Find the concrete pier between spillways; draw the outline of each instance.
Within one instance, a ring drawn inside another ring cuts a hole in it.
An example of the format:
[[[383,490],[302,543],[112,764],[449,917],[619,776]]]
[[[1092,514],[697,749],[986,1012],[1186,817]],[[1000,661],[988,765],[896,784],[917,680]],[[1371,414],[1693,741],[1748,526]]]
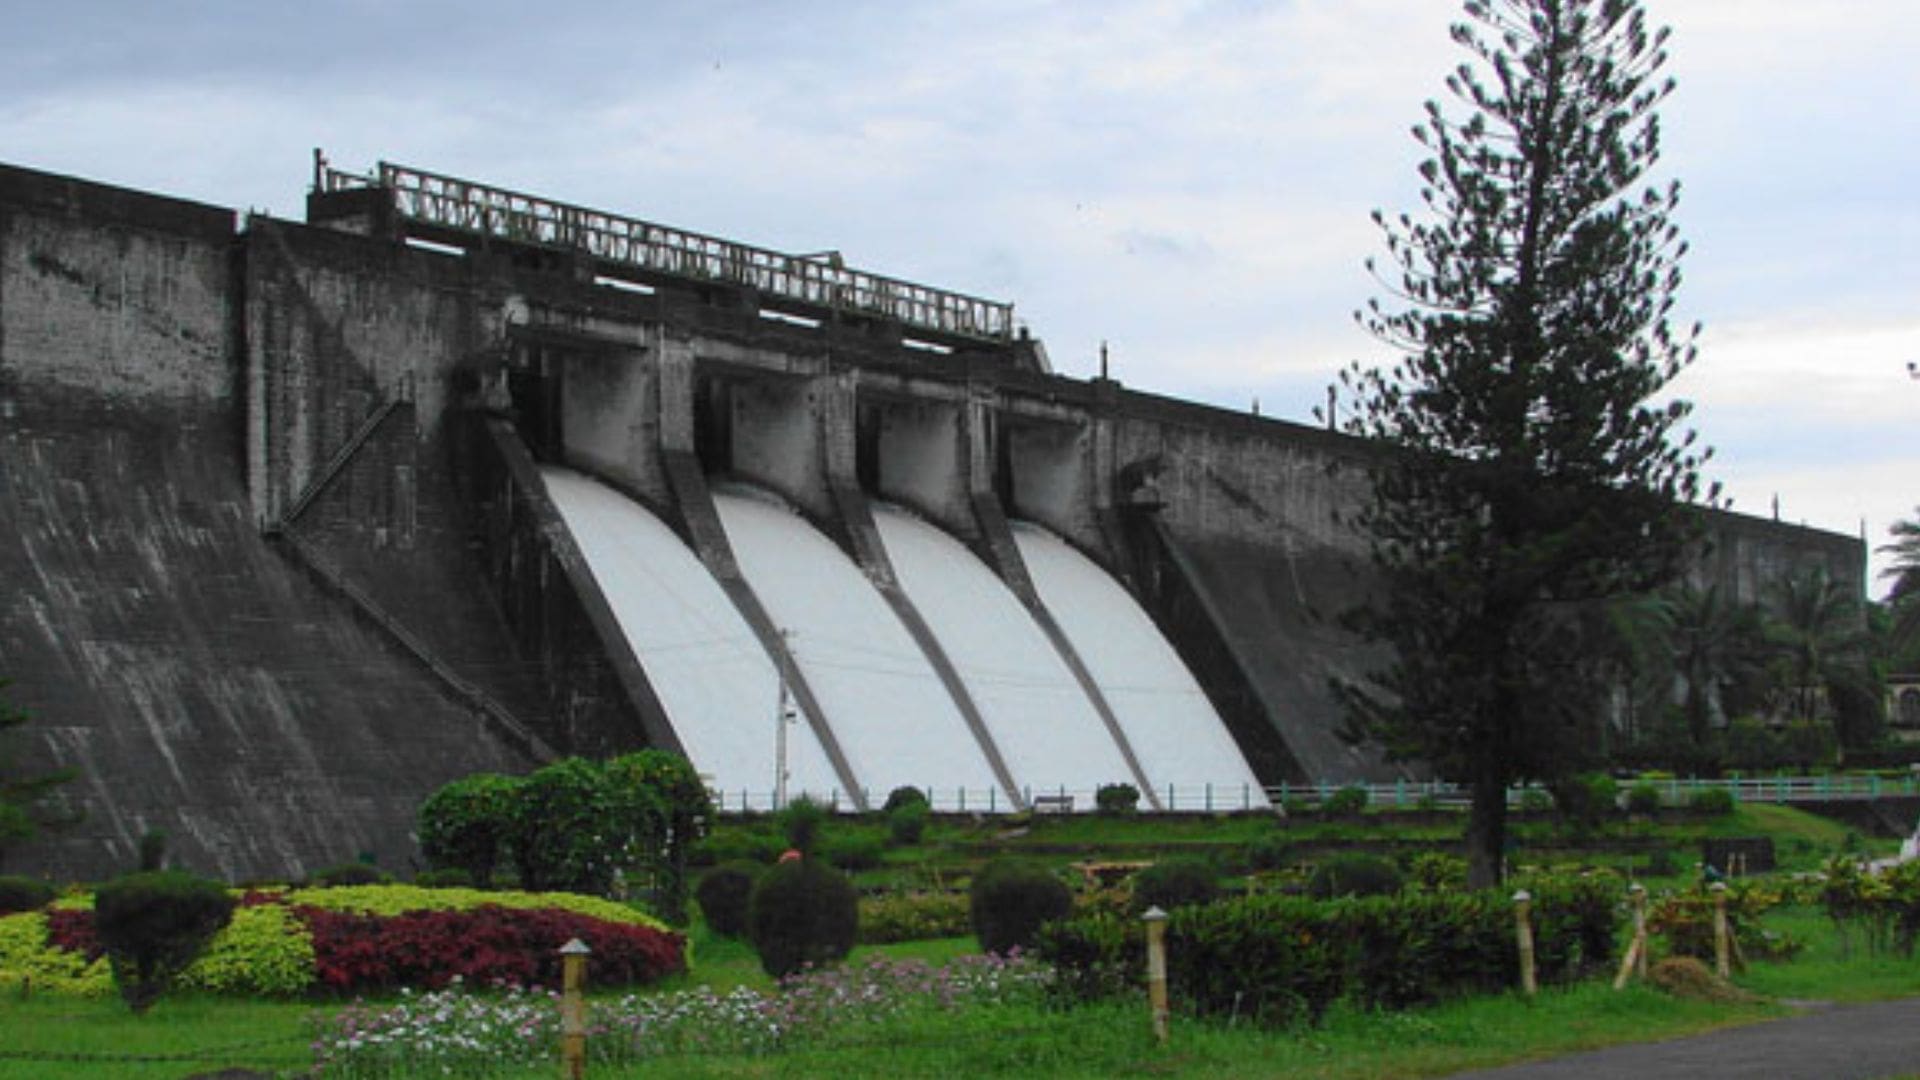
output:
[[[697,260],[634,270],[565,219],[472,217],[513,227],[478,235],[410,220],[387,187],[320,185],[305,225],[0,165],[0,576],[14,593],[0,613],[0,675],[15,679],[8,699],[30,711],[26,765],[80,769],[65,797],[86,823],[20,855],[7,867],[84,877],[123,867],[146,829],[168,830],[179,863],[238,878],[291,875],[368,852],[396,871],[411,866],[413,809],[439,783],[479,768],[523,773],[552,755],[682,745],[667,705],[539,477],[554,466],[590,475],[648,510],[711,574],[771,660],[792,668],[797,707],[837,782],[857,791],[855,759],[728,540],[712,491],[739,483],[777,495],[884,592],[904,576],[874,537],[873,505],[895,506],[967,548],[1026,610],[1083,692],[1119,762],[1110,778],[1159,787],[1159,754],[1143,747],[1027,565],[1015,522],[1035,523],[1124,587],[1174,649],[1259,782],[1388,779],[1402,767],[1340,740],[1328,679],[1360,675],[1376,659],[1330,620],[1369,586],[1361,549],[1336,518],[1360,496],[1362,445],[1324,431],[1059,376],[1001,308],[927,289],[717,242]],[[1747,601],[1792,568],[1815,562],[1860,581],[1866,553],[1858,539],[1715,513],[1716,546],[1698,571]],[[1000,752],[994,783],[1022,786],[1019,748],[972,689],[971,742]],[[844,305],[830,280],[868,291]]]

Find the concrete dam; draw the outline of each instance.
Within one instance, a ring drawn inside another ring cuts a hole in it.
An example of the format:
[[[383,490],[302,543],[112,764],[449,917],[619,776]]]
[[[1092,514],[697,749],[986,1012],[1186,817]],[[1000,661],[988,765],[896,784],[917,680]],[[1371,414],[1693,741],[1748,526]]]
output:
[[[1177,811],[1261,807],[1270,784],[1394,779],[1404,767],[1343,739],[1328,680],[1361,674],[1377,659],[1330,620],[1369,587],[1361,543],[1335,520],[1359,495],[1366,446],[1334,433],[1057,375],[1008,305],[402,166],[345,174],[318,161],[303,223],[0,165],[0,676],[28,712],[26,765],[78,769],[62,796],[79,821],[10,856],[6,869],[84,879],[126,867],[145,831],[166,830],[176,862],[235,880],[292,876],[361,856],[402,871],[417,858],[412,816],[426,793],[470,771],[525,772],[566,753],[603,757],[648,745],[686,753],[728,809],[808,792],[859,809],[904,783],[930,789],[941,809],[1009,811],[1063,795],[1087,810],[1099,784],[1132,782],[1150,807]],[[1748,600],[1784,571],[1814,561],[1857,581],[1866,555],[1857,539],[1718,513],[1703,574]]]

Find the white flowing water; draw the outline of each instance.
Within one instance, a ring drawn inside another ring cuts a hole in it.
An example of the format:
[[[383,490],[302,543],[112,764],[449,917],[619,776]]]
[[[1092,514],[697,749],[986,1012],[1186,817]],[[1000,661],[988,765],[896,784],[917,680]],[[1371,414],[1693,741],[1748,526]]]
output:
[[[1171,784],[1177,793],[1175,809],[1201,809],[1208,798],[1220,806],[1266,805],[1258,781],[1197,681],[1131,594],[1098,565],[1047,530],[1027,522],[1013,522],[1015,539],[1041,597],[1098,684],[1150,781],[1164,802]]]
[[[872,582],[843,551],[796,512],[757,489],[729,488],[715,491],[716,505],[742,572],[775,621],[789,633],[797,663],[827,716],[857,778],[876,801],[894,786],[934,787],[938,806],[950,803],[940,792],[963,788],[979,794],[997,786],[985,755],[929,661]]]
[[[577,543],[694,766],[729,803],[746,790],[756,805],[764,807],[775,785],[778,685],[775,666],[717,581],[675,533],[639,503],[576,471],[548,467],[541,470],[549,493]],[[824,799],[841,784],[805,720],[788,725],[789,794],[811,792]]]
[[[877,504],[874,517],[892,565],[904,589],[954,663],[1017,783],[1043,793],[1065,788],[1086,794],[1102,784],[1131,780],[1129,768],[1097,711],[1042,629],[999,576],[955,538],[900,509]]]

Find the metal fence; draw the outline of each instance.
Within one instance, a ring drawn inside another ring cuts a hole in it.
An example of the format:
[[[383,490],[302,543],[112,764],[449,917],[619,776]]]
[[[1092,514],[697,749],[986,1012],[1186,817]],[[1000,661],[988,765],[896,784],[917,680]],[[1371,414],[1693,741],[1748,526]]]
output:
[[[947,335],[1000,343],[1013,339],[1013,305],[938,289],[845,267],[834,257],[792,255],[382,161],[373,175],[358,175],[322,165],[316,169],[315,185],[322,193],[374,188],[389,193],[394,211],[404,219],[470,235],[590,255],[604,262],[676,278],[741,286],[816,309],[856,312]]]
[[[1386,784],[1344,784],[1330,781],[1308,784],[1283,784],[1264,788],[1248,784],[1171,784],[1153,791],[1165,811],[1199,813],[1247,812],[1289,806],[1318,806],[1347,787],[1365,791],[1367,806],[1409,809],[1425,806],[1456,808],[1468,806],[1472,794],[1466,786],[1438,781],[1404,780]],[[1771,803],[1820,802],[1920,795],[1920,775],[1909,773],[1898,776],[1858,774],[1728,778],[1648,778],[1667,805],[1684,806],[1699,792],[1725,789],[1736,802]],[[1006,814],[1019,808],[996,788],[921,786],[936,812]],[[1096,807],[1096,789],[1061,785],[1024,788],[1020,802],[1040,813],[1093,811]],[[762,812],[778,809],[773,790],[711,788],[709,793],[721,813]],[[824,793],[807,793],[835,810],[851,812],[857,804],[838,788]],[[1508,806],[1522,806],[1532,791],[1538,797],[1547,795],[1540,785],[1517,785],[1507,789]],[[884,801],[885,793],[863,792],[865,805],[876,807]],[[1622,780],[1620,786],[1623,793],[1639,780]],[[1148,800],[1142,797],[1140,809],[1148,809]]]

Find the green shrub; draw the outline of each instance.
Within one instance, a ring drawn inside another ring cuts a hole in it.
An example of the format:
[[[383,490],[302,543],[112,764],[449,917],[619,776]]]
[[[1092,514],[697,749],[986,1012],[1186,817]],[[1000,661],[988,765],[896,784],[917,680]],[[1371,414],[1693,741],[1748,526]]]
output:
[[[1396,894],[1404,887],[1404,877],[1392,863],[1378,857],[1361,853],[1350,852],[1335,855],[1317,866],[1308,882],[1307,894],[1316,899],[1328,899],[1336,897],[1364,897]]]
[[[1289,843],[1277,836],[1264,836],[1249,844],[1245,852],[1245,859],[1249,869],[1255,871],[1274,871],[1283,869],[1290,865],[1293,859],[1293,849]]]
[[[1537,788],[1529,787],[1521,792],[1518,803],[1518,808],[1521,813],[1529,815],[1543,815],[1552,811],[1554,804],[1552,796],[1547,792]]]
[[[1216,871],[1209,861],[1195,857],[1182,857],[1159,861],[1134,875],[1132,907],[1137,914],[1155,906],[1169,912],[1177,907],[1210,903],[1220,895]]]
[[[960,893],[935,892],[931,893],[896,893],[861,899],[859,939],[862,944],[883,944],[964,936],[972,931],[968,896]]]
[[[930,819],[930,811],[928,803],[908,801],[886,812],[889,842],[897,846],[910,846],[918,844],[922,839]]]
[[[1237,898],[1172,911],[1167,923],[1169,991],[1195,1013],[1280,1025],[1318,1021],[1332,1003],[1345,997],[1363,1008],[1399,1008],[1469,991],[1490,991],[1514,985],[1517,969],[1511,902],[1503,892],[1488,891],[1318,902],[1289,896]],[[1612,945],[1617,890],[1611,881],[1558,880],[1533,883],[1539,979],[1549,983],[1570,981],[1605,963]],[[1038,952],[1058,969],[1058,988],[1072,996],[1099,996],[1139,986],[1144,931],[1137,920],[1103,916],[1051,924],[1041,933]]]
[[[1340,788],[1327,797],[1322,808],[1326,816],[1337,818],[1355,817],[1363,813],[1369,802],[1369,795],[1367,789],[1361,786],[1355,785]]]
[[[429,796],[418,812],[418,830],[422,853],[432,868],[464,870],[476,887],[488,887],[512,830],[513,809],[521,779],[491,774],[476,774],[451,782]]]
[[[1659,787],[1650,781],[1642,780],[1629,787],[1626,797],[1626,804],[1629,812],[1638,815],[1650,815],[1655,813],[1661,808],[1663,800]]]
[[[1031,948],[1042,923],[1067,916],[1072,911],[1072,896],[1065,884],[1041,866],[1010,860],[996,860],[987,864],[974,878],[968,895],[971,924],[983,951],[1003,954],[1016,947]]]
[[[57,894],[51,885],[34,878],[7,875],[0,877],[0,915],[39,910],[52,902]]]
[[[1101,785],[1095,791],[1095,802],[1098,813],[1110,815],[1130,814],[1136,810],[1141,797],[1139,789],[1134,784],[1121,782]]]
[[[925,792],[915,786],[899,786],[890,791],[881,809],[883,814],[889,817],[902,808],[911,805],[930,807],[930,800]]]
[[[880,838],[871,834],[859,833],[840,837],[825,846],[824,856],[831,865],[850,873],[873,869],[882,864],[884,845]]]
[[[1731,792],[1727,788],[1714,787],[1698,789],[1690,794],[1688,806],[1693,812],[1706,816],[1724,816],[1732,814],[1735,808],[1735,801]]]
[[[219,883],[172,870],[129,874],[102,887],[95,896],[94,927],[124,999],[135,1013],[144,1013],[193,962],[212,939],[231,920],[235,902]]]
[[[416,875],[415,885],[425,888],[474,888],[473,877],[465,870],[456,867],[423,871]]]
[[[314,873],[311,877],[311,884],[320,887],[340,887],[384,884],[393,881],[392,876],[367,863],[351,862],[328,867]]]
[[[716,868],[703,875],[695,889],[695,898],[710,930],[723,936],[738,937],[747,930],[749,910],[757,869],[752,864],[730,863]]]
[[[730,829],[708,836],[694,847],[690,861],[694,865],[721,865],[732,862],[749,862],[768,864],[774,863],[787,848],[784,838],[768,832]]]
[[[1617,783],[1608,775],[1601,773],[1585,773],[1561,779],[1551,786],[1550,793],[1562,825],[1577,835],[1588,835],[1600,827],[1615,810],[1618,793]]]
[[[793,800],[777,814],[777,823],[789,849],[808,855],[813,853],[829,818],[829,809],[810,797],[803,795]]]
[[[651,898],[657,910],[676,922],[683,920],[687,888],[687,868],[692,864],[694,847],[709,833],[712,815],[711,797],[697,771],[684,756],[651,748],[608,761],[606,771],[617,797],[623,800],[633,832],[632,843],[651,868],[655,886]]]
[[[630,833],[625,806],[601,767],[581,758],[568,758],[539,769],[522,782],[512,803],[510,849],[523,888],[533,891],[558,890],[605,896],[611,886],[615,870],[631,864]]]
[[[1408,867],[1409,884],[1425,892],[1455,892],[1464,890],[1467,876],[1467,865],[1464,859],[1449,854],[1437,852],[1423,852],[1414,856]]]
[[[753,889],[749,906],[749,934],[766,973],[781,979],[807,967],[833,963],[845,957],[855,942],[858,930],[858,906],[856,893],[846,876],[818,861],[804,858],[779,864],[765,872]]]

